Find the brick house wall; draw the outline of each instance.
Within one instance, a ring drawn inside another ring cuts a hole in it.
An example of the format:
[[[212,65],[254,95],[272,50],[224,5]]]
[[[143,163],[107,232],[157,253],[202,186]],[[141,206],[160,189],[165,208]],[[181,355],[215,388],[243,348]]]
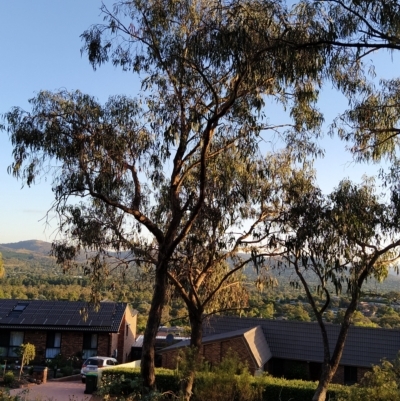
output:
[[[339,365],[335,374],[332,380],[332,383],[339,384],[343,384],[344,382],[344,367],[345,366]]]
[[[360,367],[358,368],[357,369],[357,382],[359,383],[367,372],[369,372],[373,369],[366,368],[362,368]]]
[[[103,356],[111,356],[110,347],[110,338],[109,333],[98,333],[98,343],[97,354]]]
[[[231,350],[235,352],[238,356],[239,360],[247,364],[248,367],[251,374],[254,374],[257,367],[252,357],[247,343],[243,337],[234,338],[227,340],[221,341],[221,359]]]
[[[77,354],[82,355],[83,339],[83,332],[61,332],[61,354],[67,358],[72,356],[76,356]]]
[[[92,316],[88,323],[81,315],[80,311],[83,305],[88,306],[81,302],[45,301],[34,300],[27,302],[20,302],[16,300],[0,300],[3,306],[1,319],[5,318],[0,332],[4,332],[4,341],[8,342],[12,331],[16,331],[22,333],[24,338],[13,336],[24,343],[30,343],[35,346],[36,356],[34,363],[43,363],[46,358],[46,350],[48,355],[53,357],[60,352],[64,358],[82,356],[84,343],[90,354],[96,353],[98,355],[111,356],[113,351],[117,349],[119,363],[129,360],[131,347],[136,337],[137,312],[125,303],[112,303],[105,302],[100,304],[99,314],[89,309],[88,314]],[[10,323],[4,309],[12,311],[18,305],[20,313],[12,318],[19,320]],[[66,314],[60,321],[60,311]],[[31,316],[41,311],[35,318]],[[8,350],[10,345],[3,344]],[[73,321],[67,319],[73,315]],[[36,328],[32,330],[33,321]],[[17,357],[9,357],[15,360]],[[118,328],[120,332],[115,332]]]
[[[61,333],[61,342],[60,353],[67,358],[74,356],[81,355],[83,348],[83,332],[75,331],[70,332],[68,331],[56,331]],[[46,343],[48,330],[35,330],[29,331],[24,331],[24,338],[23,343],[30,343],[34,345],[36,355],[33,364],[42,364],[46,358]],[[109,333],[97,333],[98,339],[97,355],[107,356],[111,355],[111,337]],[[118,339],[118,335],[115,332],[114,336]]]
[[[247,363],[251,373],[254,374],[256,367],[253,359],[246,343],[243,337],[238,337],[230,339],[203,344],[201,348],[201,354],[205,360],[209,362],[212,365],[218,365],[222,360],[229,350],[231,350],[238,354],[240,360]],[[175,349],[161,353],[162,357],[162,368],[176,369],[177,365],[177,357],[181,348]]]
[[[35,358],[33,362],[38,363],[44,360],[45,359],[46,341],[46,333],[41,331],[25,331],[24,334],[24,344],[29,343],[34,345],[35,347]]]
[[[339,366],[333,378],[332,383],[341,384],[345,384],[345,368],[343,365],[339,365]],[[359,383],[365,374],[367,372],[372,370],[367,368],[361,367],[357,367],[357,383]]]

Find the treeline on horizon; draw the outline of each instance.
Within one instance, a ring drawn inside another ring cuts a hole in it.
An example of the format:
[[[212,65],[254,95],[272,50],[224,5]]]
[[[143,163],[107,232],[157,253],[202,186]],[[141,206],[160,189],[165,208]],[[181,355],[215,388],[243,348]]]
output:
[[[64,273],[51,257],[28,251],[9,250],[2,247],[1,252],[3,257],[5,273],[0,280],[0,298],[11,299],[30,299],[80,301],[90,301],[91,291],[90,277],[84,275],[83,269],[78,269]],[[243,271],[249,292],[248,307],[240,310],[231,310],[224,313],[251,317],[272,318],[303,321],[315,321],[312,311],[301,288],[296,287],[293,276],[284,270],[270,269],[271,276],[275,276],[274,285],[260,290],[256,288],[255,282],[257,275],[254,269],[248,268]],[[381,283],[371,279],[364,288],[362,301],[368,302],[368,307],[362,304],[354,319],[353,324],[368,327],[400,328],[400,315],[395,305],[400,298],[398,288],[399,276],[389,275],[385,281]],[[138,329],[140,333],[145,329],[146,317],[149,311],[152,292],[150,283],[145,281],[139,282],[132,269],[121,276],[118,271],[111,275],[102,289],[103,300],[130,302],[139,313]],[[163,314],[163,325],[176,325],[188,327],[187,310],[179,299],[172,297]],[[331,308],[326,312],[325,318],[327,322],[340,323],[342,315],[341,308],[347,307],[346,293],[333,296]]]

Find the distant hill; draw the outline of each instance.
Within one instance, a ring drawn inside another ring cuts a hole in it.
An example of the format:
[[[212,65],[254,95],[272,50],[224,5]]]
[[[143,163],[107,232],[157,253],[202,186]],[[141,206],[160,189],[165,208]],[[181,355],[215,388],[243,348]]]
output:
[[[51,243],[43,241],[37,240],[29,240],[25,241],[22,241],[14,243],[8,243],[0,244],[0,253],[2,248],[7,248],[7,250],[22,251],[28,251],[44,255],[44,256],[48,256],[51,249]]]
[[[8,243],[0,244],[0,249],[6,270],[6,272],[11,273],[13,268],[22,269],[28,271],[39,266],[46,270],[51,269],[55,266],[55,259],[49,255],[51,248],[51,244],[47,242],[36,240],[31,240],[27,241],[23,241],[14,243]]]

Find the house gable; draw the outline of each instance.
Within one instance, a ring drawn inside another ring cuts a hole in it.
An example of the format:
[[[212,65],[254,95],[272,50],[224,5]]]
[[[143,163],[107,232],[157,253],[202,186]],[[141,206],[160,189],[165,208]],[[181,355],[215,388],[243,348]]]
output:
[[[257,318],[243,318],[231,316],[213,316],[206,321],[203,327],[205,336],[226,333],[233,330],[250,328],[259,325],[262,330],[274,358],[322,363],[323,359],[323,347],[322,338],[318,324],[311,322],[272,320]],[[373,365],[379,364],[382,358],[395,359],[400,348],[400,330],[392,329],[371,328],[351,326],[347,338],[341,362],[342,365],[369,368]],[[331,349],[333,349],[339,334],[340,326],[333,324],[326,324],[327,331]]]
[[[267,342],[263,334],[261,326],[231,331],[203,337],[201,353],[205,360],[214,365],[220,363],[224,356],[231,350],[238,354],[239,358],[248,364],[249,368],[252,373],[263,368],[265,363],[270,359],[272,355]],[[179,350],[190,345],[190,340],[185,340],[163,349],[158,352],[162,355],[162,367],[176,368],[176,359]]]

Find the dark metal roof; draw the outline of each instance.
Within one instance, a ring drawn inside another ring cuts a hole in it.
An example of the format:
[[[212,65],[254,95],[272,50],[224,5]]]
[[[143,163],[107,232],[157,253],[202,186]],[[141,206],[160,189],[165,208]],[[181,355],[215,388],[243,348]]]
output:
[[[127,303],[104,302],[100,302],[97,312],[94,307],[85,302],[79,301],[18,300],[4,299],[0,299],[0,329],[4,329],[25,330],[29,329],[40,330],[60,330],[118,332],[122,321],[123,316],[127,307]]]
[[[244,329],[257,326],[261,326],[273,357],[277,358],[315,362],[323,362],[323,344],[319,326],[313,322],[306,322],[271,320],[256,318],[244,318],[229,316],[213,316],[204,323],[204,336],[229,332],[240,329]],[[395,359],[400,347],[400,330],[396,329],[366,328],[364,327],[350,326],[341,362],[342,365],[369,367],[373,364],[379,364],[382,358]],[[326,324],[330,345],[331,353],[339,333],[340,325]]]

